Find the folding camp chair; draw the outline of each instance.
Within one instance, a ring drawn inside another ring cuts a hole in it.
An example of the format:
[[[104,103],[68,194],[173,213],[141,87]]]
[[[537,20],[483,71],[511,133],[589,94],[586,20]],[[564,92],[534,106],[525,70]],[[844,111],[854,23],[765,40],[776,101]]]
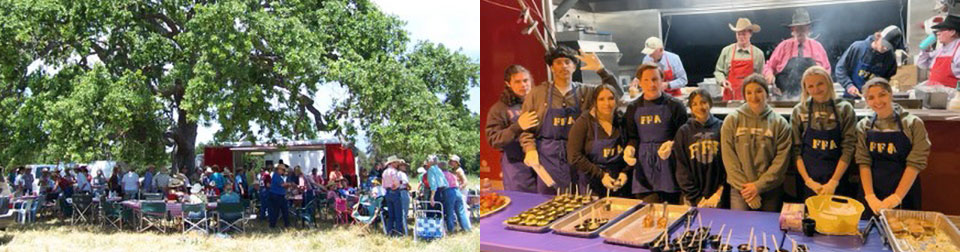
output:
[[[318,227],[318,221],[317,223],[316,213],[318,209],[318,199],[315,198],[308,202],[305,202],[302,207],[294,208],[294,214],[299,221],[302,228],[308,225],[315,227],[314,228]]]
[[[59,217],[61,220],[65,220],[68,218],[72,218],[74,207],[70,202],[72,199],[70,201],[66,200],[69,199],[64,197],[60,197],[55,201],[57,202]]]
[[[141,206],[140,215],[139,232],[142,232],[152,228],[156,229],[165,233],[166,229],[162,222],[167,219],[167,212],[166,203],[161,201],[155,202],[141,201],[140,206]]]
[[[336,212],[335,223],[340,224],[348,224],[350,220],[350,216],[351,212],[348,206],[345,198],[340,197],[336,197],[334,201],[334,207]]]
[[[245,224],[248,220],[244,214],[244,210],[240,203],[218,203],[216,210],[218,217],[218,222],[217,224],[219,232],[225,232],[232,229],[241,232],[245,232]],[[221,224],[226,224],[222,228]]]
[[[182,212],[181,213],[181,228],[182,234],[192,230],[202,231],[204,234],[208,234],[209,226],[209,220],[206,205],[202,203],[194,204],[187,204],[185,203],[181,205]]]
[[[163,197],[161,193],[143,193],[144,200],[163,200]]]
[[[99,211],[101,227],[108,223],[112,226],[118,230],[122,229],[123,218],[122,214],[123,210],[121,206],[118,202],[108,202],[108,201],[105,195],[101,195],[100,202],[100,209]]]
[[[429,240],[445,237],[445,229],[443,209],[443,204],[438,201],[420,200],[414,199],[414,216],[415,220],[414,233],[414,240],[423,239]]]
[[[92,220],[94,212],[93,210],[93,196],[89,194],[75,194],[72,199],[73,205],[73,212],[72,216],[71,221],[74,225],[78,222],[88,222]]]
[[[363,228],[366,228],[376,221],[381,215],[383,207],[383,197],[379,197],[373,198],[372,196],[362,195],[355,206],[351,216],[357,222],[363,224]],[[382,223],[385,219],[380,218]]]

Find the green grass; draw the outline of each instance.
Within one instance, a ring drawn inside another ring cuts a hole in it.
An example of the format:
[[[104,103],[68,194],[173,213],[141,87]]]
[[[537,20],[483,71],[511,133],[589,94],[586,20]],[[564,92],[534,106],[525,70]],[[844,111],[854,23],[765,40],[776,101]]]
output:
[[[221,238],[214,235],[204,235],[196,233],[180,234],[179,229],[162,234],[155,231],[140,233],[130,230],[112,231],[89,225],[72,226],[53,219],[23,226],[15,225],[2,232],[4,238],[0,238],[0,251],[138,251],[271,251],[458,251],[479,251],[479,241],[480,232],[475,221],[471,232],[453,234],[435,241],[414,241],[412,236],[398,238],[385,236],[377,225],[365,229],[358,225],[337,226],[332,224],[332,220],[323,222],[319,228],[309,229],[292,228],[281,231],[268,228],[264,220],[251,221],[247,227],[247,232],[243,234],[233,234],[228,238]],[[479,177],[470,176],[471,188],[479,184]]]
[[[451,235],[442,239],[429,242],[419,241],[415,242],[411,236],[400,238],[388,237],[373,228],[364,229],[357,225],[343,226],[323,225],[318,229],[290,229],[283,231],[269,229],[263,222],[252,222],[245,234],[234,234],[228,238],[220,238],[214,235],[205,235],[197,233],[182,234],[177,231],[168,231],[165,235],[154,231],[139,233],[130,230],[120,231],[109,231],[93,226],[81,226],[59,225],[54,220],[41,223],[35,223],[30,226],[16,226],[9,228],[4,234],[12,239],[0,247],[0,251],[51,251],[58,250],[79,251],[129,251],[134,248],[138,251],[478,251],[479,230],[474,229],[469,233],[460,233]]]

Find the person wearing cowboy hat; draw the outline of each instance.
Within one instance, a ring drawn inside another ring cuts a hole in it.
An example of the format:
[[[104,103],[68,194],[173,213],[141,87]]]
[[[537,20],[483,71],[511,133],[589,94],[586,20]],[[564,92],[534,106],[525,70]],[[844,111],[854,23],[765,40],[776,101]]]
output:
[[[285,227],[289,227],[289,206],[285,196],[287,187],[295,186],[286,182],[286,178],[287,166],[281,163],[276,165],[276,167],[271,177],[269,189],[267,190],[270,207],[268,217],[271,229],[276,227],[277,218],[282,216]]]
[[[831,68],[826,52],[821,43],[810,37],[810,26],[814,21],[810,19],[810,14],[803,8],[794,9],[791,23],[786,25],[791,31],[792,37],[783,41],[778,45],[765,65],[763,71],[763,75],[767,82],[776,88],[767,88],[781,99],[791,99],[799,96],[801,92],[800,83],[803,72],[811,66],[818,65],[824,68],[829,72]]]
[[[617,88],[617,97],[621,96],[623,92],[614,75],[603,67],[595,54],[580,55],[577,51],[562,45],[549,51],[544,58],[552,73],[553,81],[533,88],[524,99],[521,109],[521,113],[535,112],[534,120],[520,122],[520,126],[524,129],[519,138],[524,152],[524,162],[527,166],[532,167],[538,176],[537,191],[543,194],[555,193],[555,188],[569,187],[573,180],[569,164],[565,161],[563,148],[566,144],[566,137],[574,121],[582,111],[587,111],[592,105],[588,101],[597,86],[573,81],[573,75],[581,60],[587,63],[580,70],[596,70],[604,82]]]
[[[948,15],[942,22],[931,27],[936,30],[936,36],[938,45],[934,50],[933,46],[921,51],[917,61],[917,66],[925,69],[929,69],[929,78],[925,83],[928,85],[939,85],[951,88],[956,88],[958,80],[960,80],[960,56],[957,52],[960,47],[960,17],[952,15]]]
[[[854,42],[842,55],[837,62],[834,73],[834,80],[844,88],[844,98],[859,98],[861,93],[860,89],[866,81],[874,77],[881,77],[887,79],[891,78],[897,72],[897,64],[894,52],[898,49],[904,49],[903,42],[903,34],[899,27],[894,25],[890,25],[868,36],[863,40]]]
[[[664,46],[662,40],[657,37],[650,37],[645,41],[644,48],[641,52],[645,55],[643,59],[642,63],[651,62],[655,63],[663,70],[663,79],[664,91],[674,97],[679,97],[681,94],[680,88],[685,87],[688,81],[686,72],[680,58],[677,54],[664,50]]]
[[[190,194],[188,198],[187,203],[192,204],[206,204],[207,202],[207,197],[203,192],[203,186],[199,184],[193,184],[190,190]]]
[[[175,202],[178,201],[183,194],[180,190],[184,185],[184,181],[177,178],[170,178],[168,185],[165,189],[164,193],[165,193],[167,201]]]
[[[409,182],[405,172],[399,170],[401,165],[407,162],[394,155],[387,158],[387,160],[384,164],[386,168],[383,173],[383,186],[387,191],[384,199],[388,209],[389,220],[386,224],[387,234],[393,236],[398,235],[402,236],[406,235],[405,221],[407,216],[404,210],[403,199],[405,196],[409,200]]]
[[[736,42],[723,48],[716,63],[714,75],[717,81],[723,88],[723,101],[736,100],[744,100],[739,91],[743,80],[747,76],[754,73],[761,73],[765,62],[765,57],[763,51],[759,48],[751,44],[751,36],[761,30],[760,26],[751,22],[748,18],[738,18],[736,25],[728,24],[729,28],[735,33]]]

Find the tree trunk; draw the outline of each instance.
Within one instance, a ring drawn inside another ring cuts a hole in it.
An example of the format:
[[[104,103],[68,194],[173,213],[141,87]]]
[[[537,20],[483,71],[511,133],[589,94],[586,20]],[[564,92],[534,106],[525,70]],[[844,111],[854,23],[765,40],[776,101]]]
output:
[[[173,167],[177,167],[183,173],[192,181],[196,179],[195,145],[198,126],[197,122],[189,122],[186,117],[186,112],[180,109],[177,122],[177,126],[174,130],[174,138],[176,141],[176,146],[172,161]]]

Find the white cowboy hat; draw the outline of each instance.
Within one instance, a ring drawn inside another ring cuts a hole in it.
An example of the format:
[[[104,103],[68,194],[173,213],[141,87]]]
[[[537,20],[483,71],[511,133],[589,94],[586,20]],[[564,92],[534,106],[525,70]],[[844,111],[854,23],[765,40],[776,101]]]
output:
[[[196,183],[192,185],[190,191],[192,194],[196,194],[200,192],[202,188],[203,187],[199,184]]]
[[[388,157],[386,163],[385,161],[384,166],[388,166],[390,164],[394,162],[406,163],[405,160],[399,158],[395,155],[391,155],[393,156]]]

